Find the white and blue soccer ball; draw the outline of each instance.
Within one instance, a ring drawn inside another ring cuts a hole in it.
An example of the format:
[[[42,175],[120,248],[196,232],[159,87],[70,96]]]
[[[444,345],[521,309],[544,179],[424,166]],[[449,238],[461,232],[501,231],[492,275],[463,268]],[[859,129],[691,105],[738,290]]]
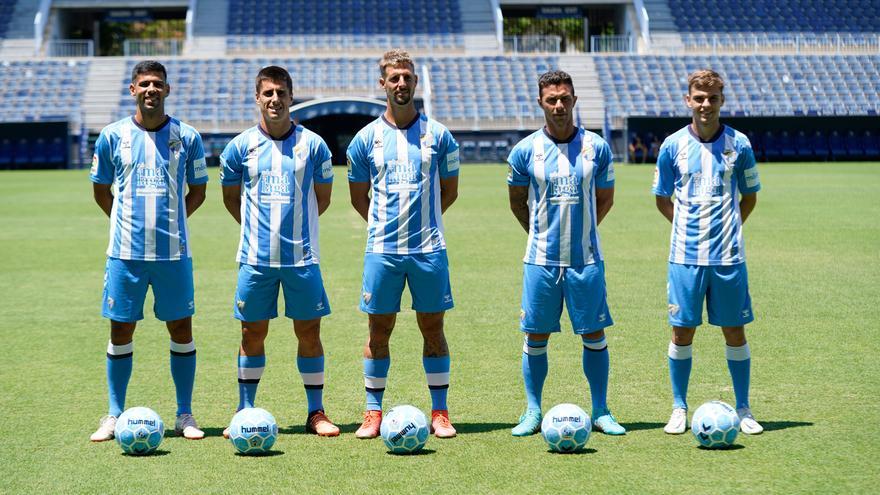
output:
[[[412,405],[401,405],[393,408],[384,416],[380,426],[380,434],[389,451],[394,454],[411,454],[419,451],[424,447],[429,436],[429,429],[426,417],[422,411]]]
[[[555,452],[564,453],[576,452],[584,448],[589,438],[592,425],[590,416],[579,406],[567,403],[563,403],[552,407],[544,417],[541,425],[542,435],[551,450]]]
[[[155,451],[162,442],[164,435],[164,423],[158,414],[150,408],[144,407],[132,407],[123,412],[117,419],[114,434],[116,442],[122,449],[124,453],[134,455],[146,455]]]
[[[701,446],[712,449],[729,447],[733,444],[739,431],[740,421],[735,409],[726,403],[718,401],[712,401],[703,404],[693,414],[691,425],[692,433]]]
[[[235,448],[239,453],[247,455],[258,455],[267,453],[275,443],[278,433],[277,423],[272,414],[261,408],[245,408],[236,413],[230,422],[229,431],[229,438]]]

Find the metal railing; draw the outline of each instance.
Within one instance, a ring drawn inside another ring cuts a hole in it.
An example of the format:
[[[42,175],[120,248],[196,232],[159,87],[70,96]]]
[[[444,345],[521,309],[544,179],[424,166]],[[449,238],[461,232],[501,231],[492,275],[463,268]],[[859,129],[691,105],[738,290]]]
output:
[[[183,40],[171,38],[166,39],[134,39],[124,40],[123,45],[123,50],[124,56],[173,56],[180,55],[183,44]]]
[[[559,53],[561,49],[561,37],[554,35],[524,35],[520,36],[504,36],[504,51],[512,53],[532,53],[536,52]]]
[[[623,52],[630,53],[635,52],[635,44],[632,36],[622,35],[595,35],[590,37],[590,51],[594,53],[601,52],[601,53],[612,52]]]
[[[714,54],[725,53],[749,53],[784,52],[823,54],[854,53],[880,53],[880,34],[872,33],[686,33],[681,36],[686,51],[709,51]]]
[[[94,57],[94,40],[66,39],[55,39],[49,40],[46,44],[46,54],[50,57]]]

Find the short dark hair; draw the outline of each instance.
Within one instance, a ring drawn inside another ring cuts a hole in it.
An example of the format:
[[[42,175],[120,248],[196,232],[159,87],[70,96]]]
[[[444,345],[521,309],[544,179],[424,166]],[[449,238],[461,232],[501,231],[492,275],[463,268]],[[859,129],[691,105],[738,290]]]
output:
[[[134,83],[140,74],[153,73],[161,74],[163,81],[167,81],[167,74],[166,69],[160,62],[153,60],[147,60],[138,63],[134,67],[131,74],[131,82]]]
[[[540,96],[543,89],[548,86],[566,84],[572,88],[572,95],[574,95],[574,87],[572,79],[568,73],[561,70],[551,70],[541,75],[538,82],[539,96]]]
[[[256,76],[255,85],[255,91],[259,94],[261,83],[266,80],[276,82],[283,82],[285,83],[289,93],[292,93],[292,80],[288,71],[282,67],[278,66],[268,66],[261,69]]]

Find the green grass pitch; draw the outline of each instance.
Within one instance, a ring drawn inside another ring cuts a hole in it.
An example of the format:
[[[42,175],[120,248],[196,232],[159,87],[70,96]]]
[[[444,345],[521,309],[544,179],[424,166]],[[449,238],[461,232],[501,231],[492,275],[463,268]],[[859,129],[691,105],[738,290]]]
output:
[[[516,439],[508,433],[524,406],[520,372],[521,335],[518,330],[521,263],[526,237],[508,210],[504,166],[465,166],[461,172],[459,199],[445,218],[456,308],[448,314],[447,333],[453,357],[450,409],[460,437],[443,441],[431,438],[423,455],[402,458],[387,454],[381,440],[361,441],[353,437],[364,404],[360,353],[366,334],[366,317],[357,310],[365,226],[349,205],[344,169],[338,169],[332,206],[321,219],[322,268],[333,311],[322,330],[327,362],[325,402],[329,416],[343,428],[342,437],[327,439],[304,434],[305,398],[295,364],[295,341],[289,319],[274,320],[267,345],[267,367],[256,402],[274,414],[282,430],[274,457],[239,457],[220,435],[237,405],[235,356],[240,328],[231,315],[238,228],[222,207],[214,169],[206,203],[191,219],[197,306],[194,327],[199,356],[194,410],[209,437],[195,443],[167,436],[157,456],[126,458],[114,443],[92,444],[87,440],[106,408],[104,357],[109,325],[98,314],[109,221],[93,202],[86,171],[0,173],[0,321],[4,351],[0,372],[0,493],[293,493],[717,493],[723,491],[761,493],[874,493],[879,480],[880,343],[880,164],[764,164],[761,168],[763,190],[745,232],[756,322],[747,327],[753,353],[752,408],[768,430],[762,436],[738,438],[735,450],[701,451],[689,434],[671,438],[661,431],[671,407],[665,352],[669,338],[665,310],[665,266],[670,225],[655,211],[650,167],[618,166],[615,205],[600,229],[606,261],[609,301],[616,325],[607,331],[612,365],[609,399],[612,410],[630,432],[622,439],[593,434],[585,454],[549,454],[540,436]],[[163,326],[152,317],[148,297],[146,317],[136,331],[134,366],[127,406],[149,405],[170,425],[174,417],[174,395],[168,367],[168,338]],[[394,338],[386,406],[409,403],[428,411],[430,404],[420,358],[420,339],[411,310],[401,312]],[[580,368],[581,344],[567,328],[552,339],[544,406],[573,401],[589,410],[588,388]],[[689,398],[693,408],[710,399],[734,400],[719,329],[705,326],[698,332]]]

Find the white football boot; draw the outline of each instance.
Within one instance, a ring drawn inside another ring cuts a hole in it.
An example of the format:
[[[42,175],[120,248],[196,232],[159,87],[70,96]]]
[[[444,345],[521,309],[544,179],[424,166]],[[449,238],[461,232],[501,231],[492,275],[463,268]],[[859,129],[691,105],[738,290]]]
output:
[[[737,410],[737,414],[740,420],[740,431],[745,434],[752,435],[760,434],[765,430],[754,418],[749,408],[741,408]]]
[[[95,442],[101,442],[111,440],[115,437],[115,428],[117,421],[117,417],[109,415],[106,415],[100,419],[99,426],[97,430],[90,436],[90,441]]]
[[[668,422],[664,428],[664,432],[668,434],[683,434],[687,428],[687,410],[683,408],[674,408]]]

